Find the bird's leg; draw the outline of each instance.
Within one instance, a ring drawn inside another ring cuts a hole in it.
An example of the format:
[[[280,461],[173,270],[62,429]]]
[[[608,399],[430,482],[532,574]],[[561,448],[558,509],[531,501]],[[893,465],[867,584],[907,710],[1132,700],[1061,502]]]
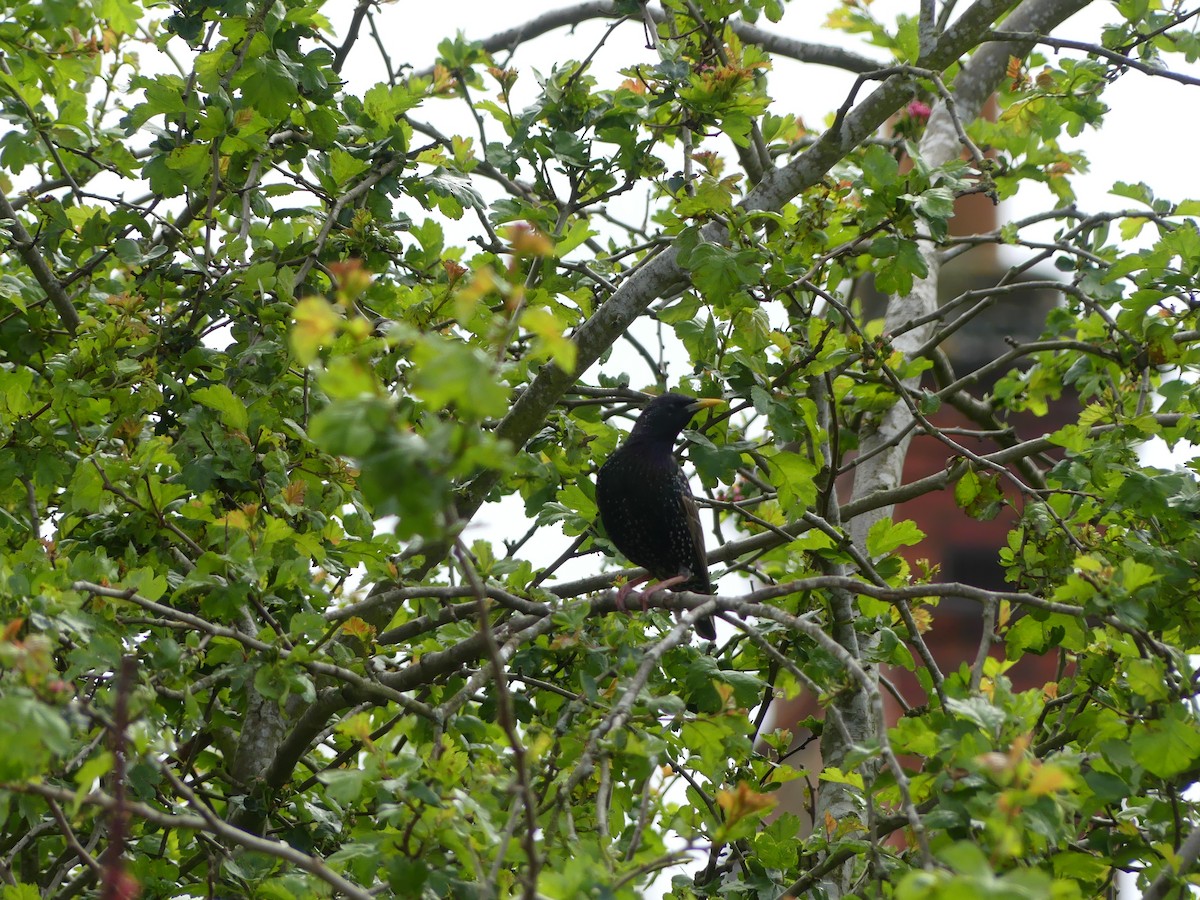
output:
[[[646,574],[638,578],[627,581],[621,586],[616,595],[615,603],[618,609],[622,612],[627,612],[625,601],[630,592],[638,585],[650,579],[650,575]]]
[[[691,574],[686,572],[659,582],[649,587],[641,593],[640,597],[643,611],[648,611],[648,602],[651,597],[663,590],[672,588],[677,585],[687,581],[691,578]]]

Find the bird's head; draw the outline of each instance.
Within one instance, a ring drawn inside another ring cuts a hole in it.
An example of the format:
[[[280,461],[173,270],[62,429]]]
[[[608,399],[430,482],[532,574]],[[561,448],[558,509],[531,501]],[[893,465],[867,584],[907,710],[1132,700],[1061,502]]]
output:
[[[696,413],[704,409],[724,404],[723,400],[716,398],[698,398],[676,393],[666,393],[655,398],[645,407],[636,422],[629,439],[673,441]]]

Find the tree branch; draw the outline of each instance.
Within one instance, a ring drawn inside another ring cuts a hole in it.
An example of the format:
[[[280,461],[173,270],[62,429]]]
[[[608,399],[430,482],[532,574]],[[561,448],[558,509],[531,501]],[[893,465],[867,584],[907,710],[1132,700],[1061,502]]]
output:
[[[781,36],[754,26],[740,20],[734,20],[729,23],[742,42],[755,44],[770,52],[802,62],[839,68],[858,73],[868,72],[878,68],[881,64],[871,59],[834,46],[811,43]],[[521,44],[560,28],[572,27],[593,19],[627,17],[614,0],[591,0],[576,5],[549,11],[522,24],[498,33],[480,41],[481,48],[490,53],[507,50],[512,52]],[[656,23],[666,22],[668,14],[659,7],[646,4],[644,8],[646,14]],[[433,75],[433,67],[415,72],[416,77],[427,78]]]
[[[0,194],[0,217],[11,222],[8,228],[15,248],[56,310],[63,325],[71,335],[75,334],[80,324],[80,317],[59,279],[54,274],[38,250],[35,239],[26,229],[6,197]]]
[[[202,815],[171,814],[137,802],[126,802],[125,807],[131,815],[157,826],[166,832],[177,830],[209,832],[236,846],[285,861],[315,876],[336,890],[355,900],[372,900],[373,894],[348,881],[325,865],[324,861],[301,852],[283,842],[257,836],[233,827],[211,813],[203,814],[207,808],[201,803],[196,804]],[[73,806],[82,803],[111,812],[119,806],[114,798],[97,791],[80,796],[73,791],[42,783],[9,783],[0,784],[0,789],[16,793],[38,796]],[[168,778],[179,783],[172,773]]]

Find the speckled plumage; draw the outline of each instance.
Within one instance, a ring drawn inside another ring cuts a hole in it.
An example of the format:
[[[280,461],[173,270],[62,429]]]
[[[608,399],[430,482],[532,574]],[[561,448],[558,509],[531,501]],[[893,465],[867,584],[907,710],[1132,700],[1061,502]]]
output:
[[[707,567],[700,519],[689,484],[673,453],[673,443],[697,411],[722,402],[669,393],[653,399],[641,413],[629,437],[598,470],[596,497],[600,516],[610,540],[628,560],[645,568],[656,580],[667,581],[682,576],[687,580],[669,586],[673,590],[686,590],[707,594],[712,593]],[[711,617],[696,622],[697,633],[709,640],[716,638]]]

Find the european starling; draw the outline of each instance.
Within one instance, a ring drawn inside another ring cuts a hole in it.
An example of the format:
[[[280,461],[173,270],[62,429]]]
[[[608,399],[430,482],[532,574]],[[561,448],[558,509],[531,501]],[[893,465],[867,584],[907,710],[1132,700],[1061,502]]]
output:
[[[688,481],[672,453],[676,437],[698,411],[724,403],[718,399],[700,399],[670,392],[652,400],[639,416],[628,438],[608,459],[598,471],[596,497],[600,517],[610,540],[628,560],[648,570],[649,575],[623,586],[617,597],[620,603],[634,585],[651,577],[661,582],[648,590],[652,592],[666,588],[712,594],[700,521]],[[711,641],[716,635],[712,618],[696,621],[697,634]]]

